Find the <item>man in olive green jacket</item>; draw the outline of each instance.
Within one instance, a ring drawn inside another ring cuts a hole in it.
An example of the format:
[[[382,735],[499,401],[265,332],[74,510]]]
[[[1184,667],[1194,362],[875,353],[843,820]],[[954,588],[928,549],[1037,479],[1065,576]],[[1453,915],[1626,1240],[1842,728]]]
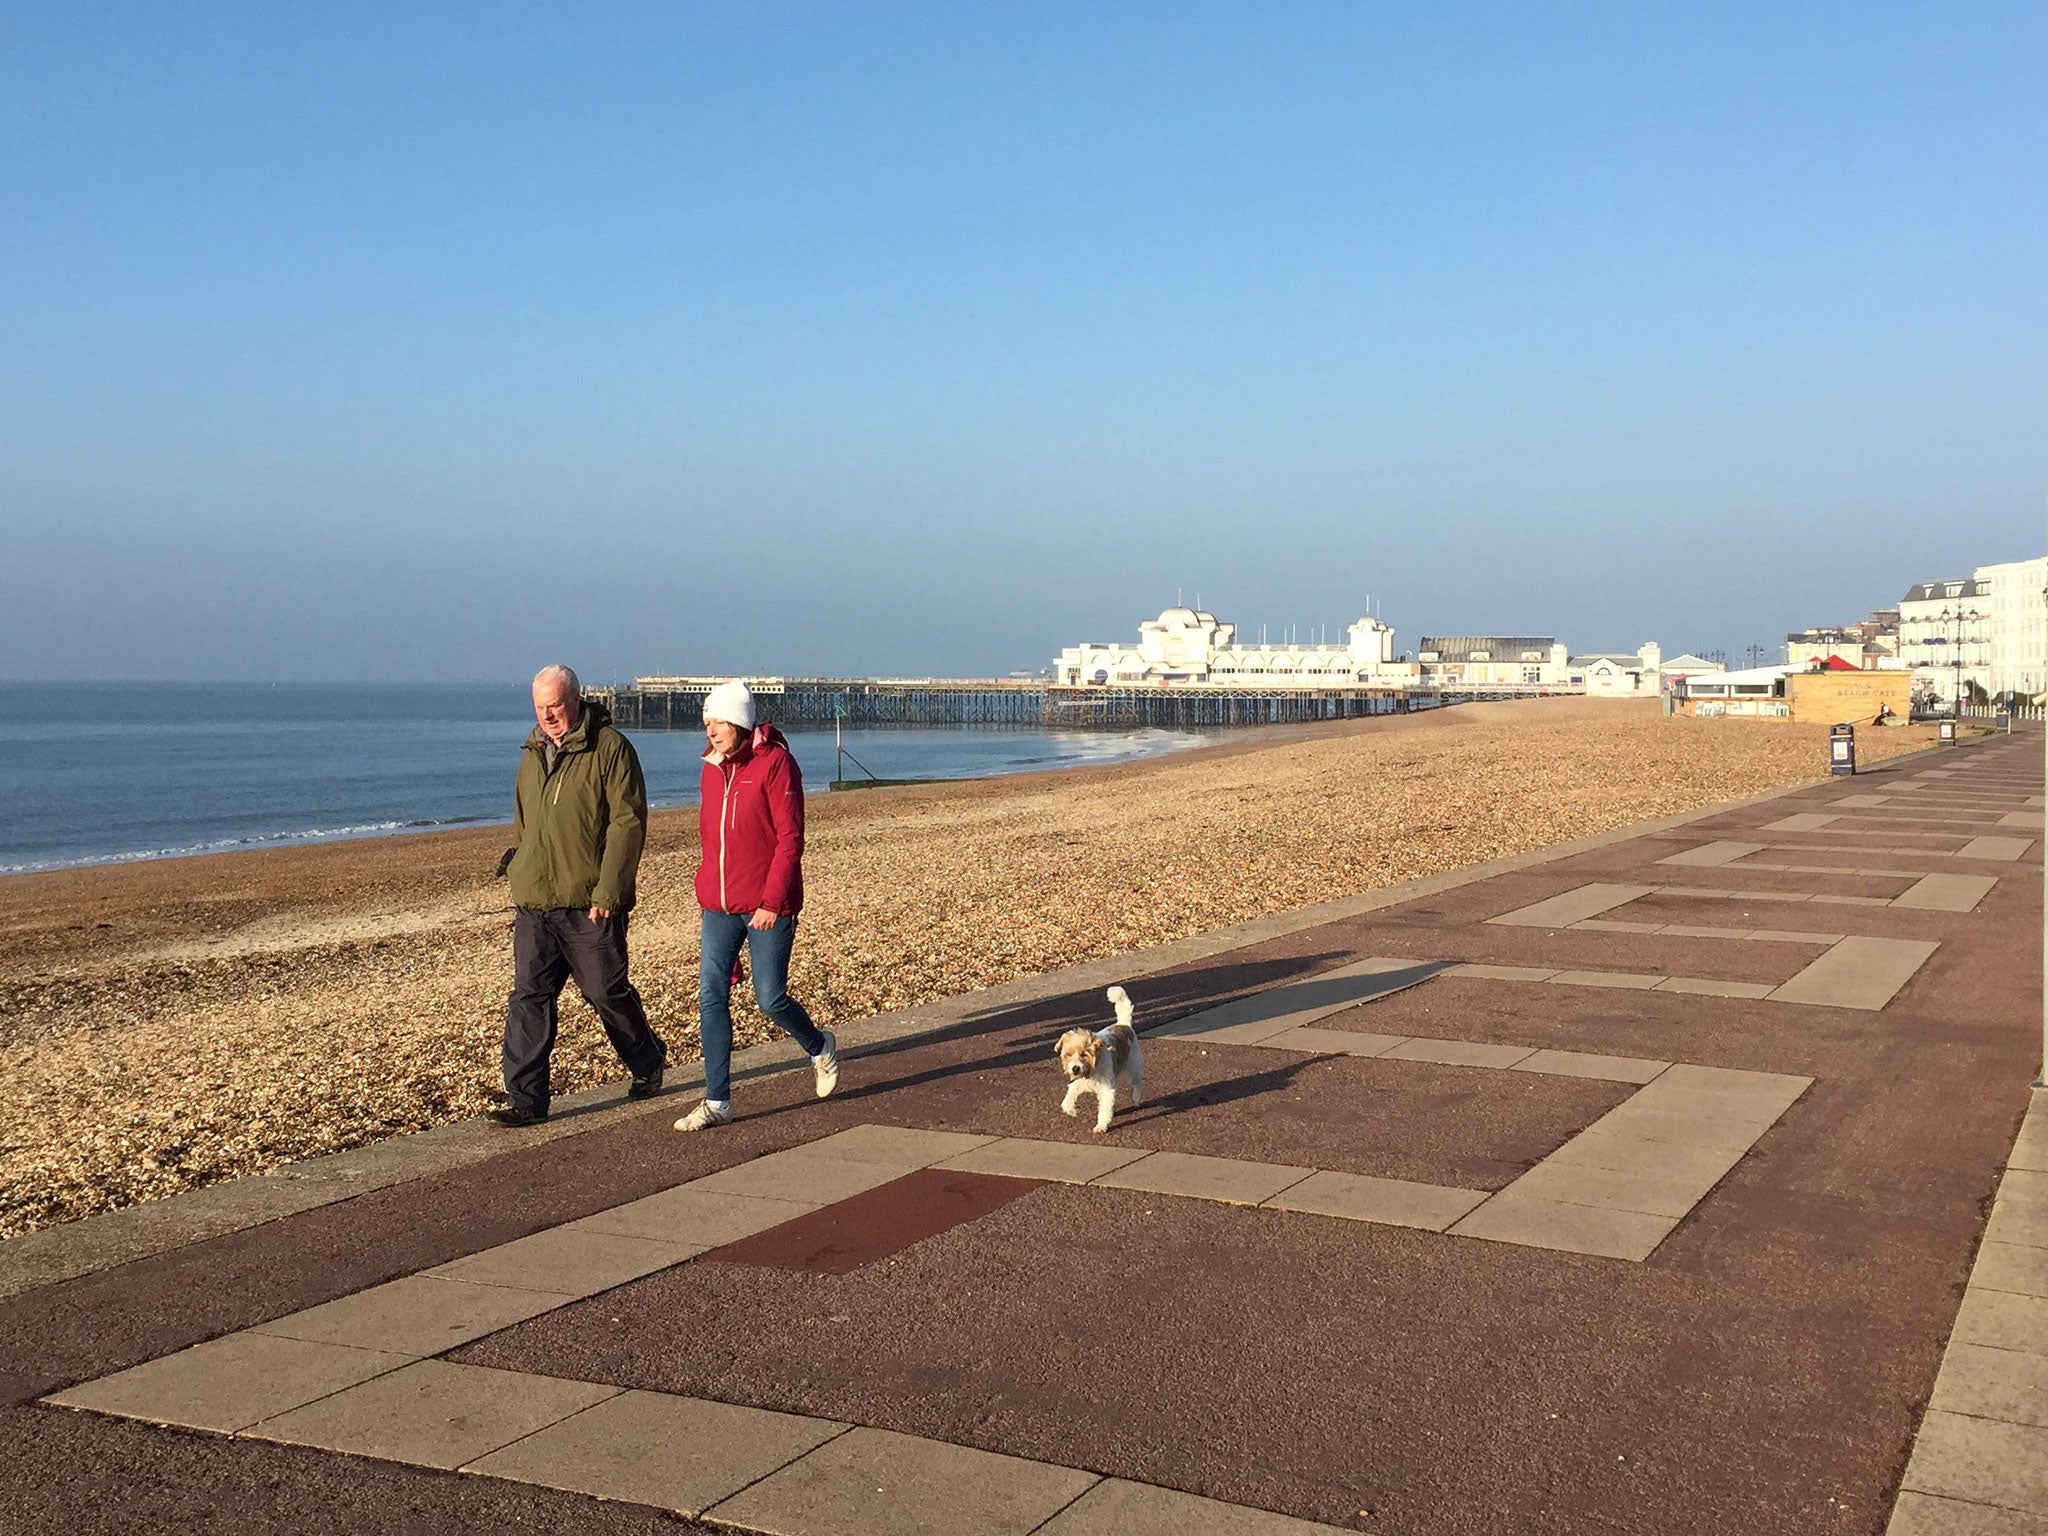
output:
[[[666,1047],[649,1026],[639,994],[629,980],[626,934],[648,814],[644,778],[632,744],[611,726],[604,706],[583,702],[576,674],[565,666],[549,666],[535,676],[532,693],[537,724],[523,751],[514,791],[516,846],[508,865],[513,903],[515,980],[508,1002],[502,1059],[507,1105],[491,1115],[500,1124],[517,1128],[546,1121],[549,1110],[549,1059],[557,1028],[557,1002],[566,980],[573,978],[632,1077],[629,1097],[650,1098],[662,1087]]]

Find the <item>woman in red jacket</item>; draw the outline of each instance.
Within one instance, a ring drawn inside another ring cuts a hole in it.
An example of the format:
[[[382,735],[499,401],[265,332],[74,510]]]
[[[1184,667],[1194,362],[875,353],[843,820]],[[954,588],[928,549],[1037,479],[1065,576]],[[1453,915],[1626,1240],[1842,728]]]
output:
[[[741,942],[748,947],[757,1006],[809,1054],[819,1098],[835,1089],[839,1073],[833,1033],[820,1030],[787,988],[788,964],[802,901],[803,793],[800,771],[781,734],[766,722],[756,725],[755,701],[743,682],[719,684],[706,698],[703,713],[708,743],[700,784],[700,835],[703,854],[694,884],[700,907],[700,1027],[705,1069],[705,1101],[674,1123],[678,1131],[695,1131],[730,1123],[731,988]]]

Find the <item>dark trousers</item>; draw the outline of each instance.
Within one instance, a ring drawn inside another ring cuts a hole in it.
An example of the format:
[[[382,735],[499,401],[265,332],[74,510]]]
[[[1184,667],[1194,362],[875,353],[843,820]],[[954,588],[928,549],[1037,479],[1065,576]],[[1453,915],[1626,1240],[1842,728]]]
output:
[[[584,909],[529,910],[515,909],[514,946],[515,980],[508,1002],[502,1061],[507,1098],[513,1107],[544,1113],[549,1105],[549,1058],[557,1031],[557,1001],[566,981],[573,978],[581,995],[597,1014],[618,1057],[634,1076],[645,1076],[666,1063],[666,1047],[650,1028],[639,994],[628,979],[627,918],[623,912],[593,923]]]

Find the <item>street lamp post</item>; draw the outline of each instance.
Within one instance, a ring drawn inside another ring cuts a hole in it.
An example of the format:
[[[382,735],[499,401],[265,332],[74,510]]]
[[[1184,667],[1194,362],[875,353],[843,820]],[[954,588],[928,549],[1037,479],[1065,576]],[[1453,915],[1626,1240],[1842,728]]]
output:
[[[1944,610],[1937,616],[1937,622],[1946,624],[1953,620],[1954,630],[1954,648],[1952,654],[1952,665],[1954,673],[1954,691],[1952,699],[1952,713],[1959,721],[1962,713],[1962,625],[1966,622],[1975,622],[1984,619],[1985,615],[1973,609],[1967,610],[1958,607]]]

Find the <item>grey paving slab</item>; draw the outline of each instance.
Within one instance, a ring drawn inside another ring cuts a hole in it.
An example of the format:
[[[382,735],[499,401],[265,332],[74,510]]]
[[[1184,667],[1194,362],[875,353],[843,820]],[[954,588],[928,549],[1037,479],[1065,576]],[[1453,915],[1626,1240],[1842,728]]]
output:
[[[1236,1204],[1257,1205],[1314,1174],[1316,1169],[1169,1152],[1158,1152],[1091,1180],[1094,1185],[1201,1198]]]
[[[1741,928],[1694,925],[1666,924],[1662,930],[1666,936],[1737,940],[1746,939],[1752,930]]]
[[[1656,1060],[1547,1049],[1541,1049],[1511,1064],[1512,1070],[1617,1082],[1646,1083],[1666,1069],[1670,1063]]]
[[[2040,810],[2009,811],[1998,818],[1998,825],[2015,828],[2039,830],[2043,828],[2044,821],[2043,814]]]
[[[1101,1480],[1094,1474],[872,1428],[855,1428],[705,1512],[714,1521],[787,1536],[1026,1536]]]
[[[1703,844],[1660,859],[1655,862],[1665,865],[1711,867],[1729,864],[1763,850],[1767,845],[1729,840],[1721,840]]]
[[[882,1164],[826,1160],[803,1155],[800,1147],[795,1157],[784,1151],[757,1158],[692,1182],[695,1189],[758,1196],[819,1206],[833,1203],[902,1176],[903,1169]]]
[[[1321,1170],[1263,1202],[1267,1207],[1440,1232],[1488,1198],[1488,1192]]]
[[[1591,970],[1562,970],[1547,978],[1551,984],[1636,990],[1649,990],[1654,989],[1669,978],[1659,974],[1644,974]]]
[[[1506,1190],[1492,1197],[1449,1229],[1453,1235],[1636,1261],[1646,1259],[1677,1224],[1672,1218],[1515,1196]]]
[[[1435,1039],[1411,1038],[1381,1053],[1381,1059],[1426,1062],[1447,1065],[1500,1069],[1513,1066],[1534,1053],[1531,1047],[1498,1045],[1486,1043]]]
[[[1729,1099],[1769,1106],[1773,1116],[1792,1104],[1812,1085],[1812,1078],[1803,1075],[1723,1068],[1681,1063],[1661,1074],[1650,1093],[1637,1096],[1644,1104],[1682,1095],[1686,1101],[1700,1103],[1718,1099]]]
[[[1774,989],[1773,984],[1730,981],[1711,978],[1669,977],[1660,982],[1656,990],[1670,992],[1730,998],[1761,999],[1769,996]]]
[[[1969,1287],[2008,1292],[2048,1299],[2048,1247],[2012,1243],[1991,1238],[1988,1229],[1969,1279]]]
[[[1970,912],[1997,885],[1997,877],[1962,874],[1928,874],[1920,877],[1914,885],[1893,900],[1893,907],[1954,912]]]
[[[2030,1102],[2014,1145],[2008,1159],[2008,1168],[2048,1172],[2048,1092],[2037,1091],[2030,1096]]]
[[[2048,1209],[2048,1173],[2026,1168],[2009,1159],[2008,1166],[2000,1178],[1996,1199],[2000,1203]],[[2027,1129],[2023,1122],[2022,1137]]]
[[[692,1182],[564,1224],[560,1230],[583,1230],[620,1235],[703,1249],[718,1246],[761,1232],[819,1208],[819,1202],[786,1200],[705,1189]]]
[[[243,1436],[451,1470],[617,1394],[619,1388],[427,1359],[247,1428]]]
[[[1906,1490],[2018,1510],[2037,1515],[2048,1515],[2048,1430],[1930,1409],[1925,1415],[1901,1487]]]
[[[2032,839],[1994,836],[1981,836],[1972,839],[1959,850],[1956,856],[2009,862],[2019,860],[2033,845]]]
[[[1402,1043],[1410,1037],[1305,1026],[1296,1026],[1256,1042],[1262,1047],[1322,1054],[1340,1054],[1367,1057],[1377,1056]]]
[[[1143,1149],[1097,1143],[1085,1145],[1020,1138],[1000,1138],[935,1165],[943,1169],[1040,1179],[1069,1183],[1086,1183],[1150,1154]]]
[[[1595,1135],[1586,1132],[1564,1143],[1539,1166],[1562,1164],[1592,1165],[1627,1172],[1653,1167],[1669,1177],[1703,1179],[1710,1187],[1740,1160],[1740,1151],[1685,1142],[1660,1142],[1614,1133]]]
[[[1898,1495],[1885,1536],[2048,1536],[2048,1518],[2021,1512],[1907,1491]]]
[[[1103,1479],[1041,1528],[1034,1536],[1329,1536],[1342,1529],[1267,1511],[1232,1505],[1169,1489],[1118,1479]]]
[[[1839,809],[1852,808],[1867,808],[1888,806],[1893,803],[1890,796],[1879,793],[1856,793],[1832,800],[1829,804]]]
[[[911,1170],[930,1165],[995,1140],[991,1136],[868,1123],[848,1129],[792,1150],[833,1160],[876,1163]],[[1048,1060],[1053,1055],[1048,1045]]]
[[[2048,1356],[1956,1341],[1945,1352],[1930,1403],[1932,1409],[2048,1428]]]
[[[1556,969],[1475,963],[1464,963],[1451,968],[1448,974],[1473,979],[1542,982],[1559,973]]]
[[[569,1296],[587,1296],[684,1261],[713,1245],[669,1243],[574,1227],[556,1227],[425,1270],[423,1274],[444,1279],[559,1293]]]
[[[2010,1201],[1995,1203],[1984,1234],[1986,1240],[2012,1245],[2048,1249],[2048,1213],[2039,1206]]]
[[[1761,830],[1775,832],[1806,832],[1820,829],[1839,819],[1838,815],[1827,813],[1796,813],[1762,825]]]
[[[471,1283],[415,1274],[254,1326],[249,1331],[427,1358],[556,1308],[573,1298],[567,1294]]]
[[[1874,1011],[1881,1010],[1907,983],[1939,946],[1933,941],[1860,937],[1848,937],[1822,954],[1797,975],[1768,994],[1773,1000]]]
[[[1941,831],[1909,831],[1895,824],[1831,827],[1815,829],[1814,835],[1848,838],[1892,837],[1915,842],[1948,841],[1960,842],[1964,829]],[[1867,843],[1860,847],[1851,849],[1837,845],[1841,850],[1861,853],[1884,852],[1900,853],[1913,852],[1932,852],[1936,850],[1917,850],[1900,846]]]
[[[1452,963],[1392,957],[1374,957],[1261,991],[1174,1021],[1146,1035],[1197,1036],[1226,1043],[1257,1043],[1288,1028],[1303,1026],[1328,1015],[1415,986],[1453,968]]]
[[[1789,1101],[1774,1094],[1684,1090],[1659,1078],[1600,1118],[1593,1127],[1672,1127],[1685,1138],[1716,1145],[1738,1146],[1740,1138],[1757,1136],[1775,1122]],[[1654,1133],[1652,1139],[1674,1139]]]
[[[409,1356],[242,1331],[48,1396],[46,1402],[160,1423],[228,1433],[409,1364]]]
[[[1624,884],[1590,883],[1486,920],[1494,924],[1554,928],[1564,928],[1584,919],[1598,916],[1650,893],[1653,887]]]
[[[1966,1288],[1951,1336],[1952,1343],[1961,1342],[2027,1353],[2048,1350],[2048,1298],[1974,1287]]]
[[[646,1391],[628,1390],[467,1464],[463,1471],[671,1510],[693,1517],[845,1432],[848,1426],[836,1422]]]
[[[1697,1171],[1675,1173],[1658,1169],[1653,1157],[1647,1157],[1637,1166],[1626,1170],[1545,1160],[1516,1179],[1503,1193],[1512,1192],[1518,1197],[1682,1219],[1712,1188],[1720,1176]],[[1738,1158],[1729,1158],[1725,1167],[1733,1167]]]
[[[1768,1126],[1691,1114],[1648,1112],[1623,1113],[1629,1107],[1623,1106],[1600,1119],[1573,1140],[1573,1144],[1599,1145],[1604,1142],[1637,1146],[1645,1159],[1655,1156],[1659,1147],[1666,1146],[1719,1154],[1730,1167],[1757,1141]]]
[[[1569,926],[1575,931],[1589,931],[1650,934],[1659,932],[1664,925],[1653,922],[1639,922],[1613,921],[1594,918],[1579,921]]]

